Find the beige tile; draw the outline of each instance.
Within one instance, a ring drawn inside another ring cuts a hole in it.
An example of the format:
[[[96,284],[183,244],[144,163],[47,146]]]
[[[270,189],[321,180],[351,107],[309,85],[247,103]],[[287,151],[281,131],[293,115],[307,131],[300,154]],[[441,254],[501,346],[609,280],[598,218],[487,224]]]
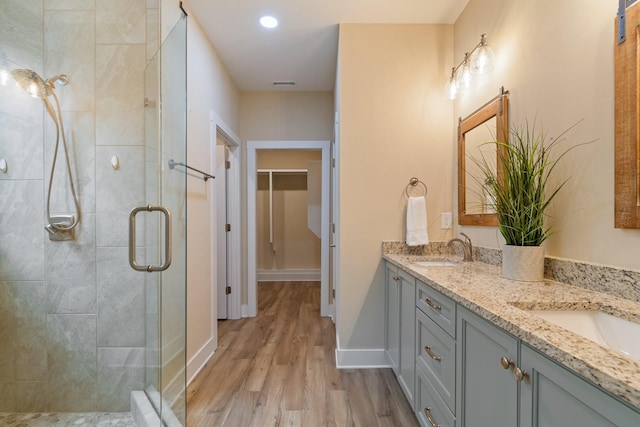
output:
[[[16,403],[15,410],[18,412],[43,412],[47,411],[47,400],[43,398],[43,394],[45,391],[45,382],[15,382],[15,389]]]
[[[63,120],[74,185],[82,214],[95,213],[95,133],[94,114],[90,112],[63,112]],[[52,214],[59,213],[75,214],[75,207],[71,191],[62,139],[60,139],[51,194],[50,210]],[[46,120],[44,152],[45,153],[44,162],[45,191],[48,190],[50,176],[56,144],[56,127],[47,115]]]
[[[144,141],[144,75],[146,54],[144,45],[97,45],[97,52],[96,126],[96,145],[142,145]]]
[[[75,240],[73,245],[46,240],[47,297],[48,305],[48,313],[71,314],[96,314],[96,274],[95,269],[96,261],[95,214],[84,214],[75,232]]]
[[[70,83],[64,86],[57,85],[56,93],[59,98],[63,111],[94,111],[95,63],[95,20],[94,13],[85,11],[78,12],[72,11],[57,12],[46,12],[44,21],[45,31],[45,78],[49,78],[55,75],[64,74],[69,77]]]
[[[1,180],[0,185],[0,230],[7,230],[11,232],[4,233],[0,241],[0,280],[30,281],[45,280],[44,263],[44,217],[43,182],[39,180]]]
[[[46,395],[49,399],[48,411],[81,412],[95,412],[97,391],[97,357],[96,334],[96,315],[62,315],[54,314],[47,316],[47,337],[48,365]]]
[[[96,4],[96,20],[97,26],[96,30],[97,42],[101,44],[118,43],[145,43],[146,33],[146,0],[112,0],[108,2],[101,1]]]
[[[2,45],[3,55],[0,59],[0,67],[15,68],[28,68],[42,73],[43,55],[42,0],[0,0],[0,38]]]
[[[143,347],[145,343],[144,284],[144,276],[134,270],[128,266],[128,248],[98,248],[97,278],[98,282],[98,318],[97,329],[99,346],[110,347]]]
[[[131,391],[144,389],[145,385],[144,372],[144,348],[140,347],[136,348],[122,347],[124,348],[98,348],[98,411],[126,412],[130,410]]]
[[[43,179],[42,157],[43,153],[43,104],[41,100],[30,97],[20,88],[13,84],[0,87],[0,157],[6,160],[8,169],[6,173],[0,173],[0,180],[37,179]]]
[[[149,60],[153,58],[157,51],[159,47],[159,9],[147,9],[146,39],[147,53],[147,59]]]
[[[143,147],[100,146],[96,148],[96,157],[97,161],[96,176],[97,189],[96,198],[97,213],[96,222],[96,234],[97,246],[115,246],[124,247],[128,246],[129,214],[134,207],[145,205],[144,190],[144,172]],[[142,242],[145,215],[139,215],[137,224],[138,226],[137,241]],[[109,162],[114,154],[120,159],[120,166],[119,170],[113,170]],[[126,259],[124,266],[128,269]]]
[[[44,0],[44,10],[73,10],[77,11],[86,10],[94,10],[95,6],[95,0]]]

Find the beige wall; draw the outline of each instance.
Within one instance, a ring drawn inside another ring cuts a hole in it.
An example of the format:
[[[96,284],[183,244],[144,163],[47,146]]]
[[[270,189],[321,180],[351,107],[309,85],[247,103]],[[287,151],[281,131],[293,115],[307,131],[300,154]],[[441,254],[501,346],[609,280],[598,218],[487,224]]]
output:
[[[246,140],[331,140],[333,133],[334,111],[334,98],[332,92],[242,92],[240,95],[239,134],[243,142],[243,154],[241,170],[246,171],[247,167],[246,158]],[[243,283],[242,303],[247,304],[247,270],[246,261],[247,255],[246,238],[243,238],[242,285]],[[247,224],[245,200],[247,200],[245,173],[243,175],[242,195],[243,207],[242,231],[246,234]]]
[[[614,23],[618,2],[614,0],[567,1],[535,0],[471,0],[455,26],[455,58],[458,62],[465,52],[477,43],[480,33],[487,33],[497,61],[496,71],[467,97],[455,102],[456,116],[465,115],[497,93],[500,85],[511,91],[511,124],[517,124],[537,118],[552,137],[582,119],[575,131],[569,134],[569,145],[596,139],[594,143],[573,151],[556,171],[558,178],[571,178],[555,201],[551,219],[556,233],[545,243],[547,255],[639,269],[640,260],[635,249],[640,246],[640,231],[615,229],[613,225],[614,199],[614,118],[613,67]],[[464,227],[463,231],[469,234],[476,244],[498,248],[502,243],[495,228]]]
[[[257,215],[256,227],[257,228],[257,269],[320,269],[321,258],[320,247],[321,240],[307,227],[307,173],[285,174],[274,174],[273,182],[274,234],[274,247],[271,246],[269,228],[269,184],[268,173],[258,175],[258,191],[256,207]],[[321,160],[321,151],[301,150],[259,150],[257,158],[257,169],[307,169],[309,160]]]
[[[333,129],[333,93],[329,92],[242,92],[240,98],[240,136],[243,141],[254,140],[331,140]]]
[[[190,14],[188,25],[187,65],[188,69],[188,127],[187,162],[192,166],[204,171],[213,171],[211,158],[215,135],[211,135],[210,111],[214,111],[231,129],[236,129],[238,122],[239,93],[215,51],[206,38],[194,16]],[[205,353],[212,351],[217,344],[217,330],[212,325],[212,319],[217,319],[214,282],[212,274],[215,268],[215,257],[211,241],[216,242],[212,236],[213,202],[216,196],[213,192],[214,185],[212,181],[205,182],[196,176],[189,176],[187,184],[187,240],[188,244],[187,277],[187,360],[189,361],[201,350]]]
[[[339,58],[340,160],[340,185],[339,284],[337,324],[341,348],[361,349],[383,348],[384,312],[384,277],[380,246],[382,240],[403,240],[406,202],[405,188],[412,176],[418,177],[430,188],[427,198],[430,240],[439,241],[450,238],[450,233],[440,229],[440,212],[452,211],[453,127],[453,107],[442,95],[442,89],[453,60],[453,27],[449,25],[377,25],[347,24],[340,26]]]

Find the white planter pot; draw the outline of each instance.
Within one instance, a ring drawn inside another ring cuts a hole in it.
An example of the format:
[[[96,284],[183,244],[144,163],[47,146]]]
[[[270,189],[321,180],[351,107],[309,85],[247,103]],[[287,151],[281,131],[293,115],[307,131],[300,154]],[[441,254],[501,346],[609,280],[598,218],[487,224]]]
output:
[[[502,276],[507,279],[521,281],[540,281],[544,280],[544,248],[541,246],[520,246],[504,245],[502,249]]]

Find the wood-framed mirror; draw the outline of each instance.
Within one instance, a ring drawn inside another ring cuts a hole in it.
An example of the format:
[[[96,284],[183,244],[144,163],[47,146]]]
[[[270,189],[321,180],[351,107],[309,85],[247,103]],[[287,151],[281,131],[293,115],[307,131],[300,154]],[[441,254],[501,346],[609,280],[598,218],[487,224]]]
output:
[[[638,97],[640,86],[640,41],[638,37],[638,22],[640,22],[640,3],[634,3],[626,8],[625,27],[619,27],[619,18],[615,20],[614,76],[615,80],[615,127],[614,150],[615,166],[614,207],[615,211],[614,220],[614,228],[633,229],[640,229],[640,137],[639,126],[640,103]],[[623,31],[624,38],[618,31]]]
[[[495,164],[489,165],[495,168],[498,179],[502,179],[502,165],[500,159],[505,157],[504,147],[501,148],[494,144],[488,144],[486,142],[499,141],[507,142],[508,132],[508,92],[501,88],[500,94],[470,115],[464,119],[460,118],[458,126],[458,224],[463,225],[498,226],[498,217],[492,208],[492,204],[481,180],[482,173],[475,160],[485,158],[481,161],[491,163],[495,158]]]

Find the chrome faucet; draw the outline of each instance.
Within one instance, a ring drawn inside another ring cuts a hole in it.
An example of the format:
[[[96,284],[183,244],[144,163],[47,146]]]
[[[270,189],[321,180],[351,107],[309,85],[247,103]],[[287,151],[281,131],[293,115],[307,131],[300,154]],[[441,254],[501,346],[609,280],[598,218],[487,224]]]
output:
[[[473,246],[470,238],[464,233],[459,233],[464,237],[464,241],[459,238],[454,238],[450,240],[447,244],[448,247],[452,247],[455,242],[462,244],[463,248],[464,258],[463,260],[466,262],[473,262]]]

